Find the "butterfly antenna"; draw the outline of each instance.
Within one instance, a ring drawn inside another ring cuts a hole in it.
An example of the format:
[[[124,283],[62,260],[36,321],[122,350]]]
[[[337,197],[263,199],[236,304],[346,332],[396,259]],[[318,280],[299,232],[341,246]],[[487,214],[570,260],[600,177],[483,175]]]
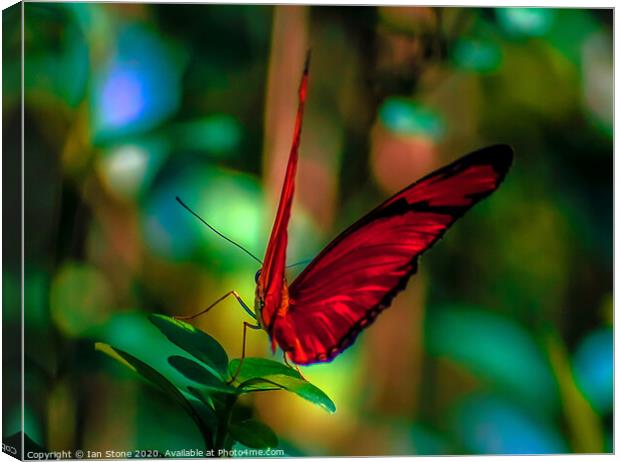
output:
[[[225,240],[238,247],[255,260],[262,265],[263,262],[249,251],[239,244],[226,236],[220,232],[208,223],[194,211],[188,206],[177,196],[176,199],[180,204],[182,206],[193,215],[197,218],[210,229]]]
[[[296,266],[297,266],[309,263],[313,260],[311,259],[306,259],[286,266],[287,269],[292,268]]]

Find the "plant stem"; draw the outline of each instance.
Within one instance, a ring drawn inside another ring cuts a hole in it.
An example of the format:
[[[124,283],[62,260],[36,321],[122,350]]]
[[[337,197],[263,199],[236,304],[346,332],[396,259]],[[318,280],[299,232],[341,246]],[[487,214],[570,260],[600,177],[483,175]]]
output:
[[[232,410],[237,399],[237,395],[235,394],[233,395],[229,395],[226,397],[224,410],[222,414],[221,424],[219,426],[216,433],[215,448],[216,453],[219,457],[219,449],[225,449],[225,443],[229,425],[232,413]]]
[[[208,451],[212,449],[213,447],[213,436],[207,427],[202,424],[202,421],[199,425],[199,429],[205,445],[206,450]]]

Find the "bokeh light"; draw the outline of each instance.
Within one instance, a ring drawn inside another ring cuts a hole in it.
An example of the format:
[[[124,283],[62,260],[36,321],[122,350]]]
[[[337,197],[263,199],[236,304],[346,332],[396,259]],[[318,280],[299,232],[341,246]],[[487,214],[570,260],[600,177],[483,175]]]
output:
[[[582,340],[578,346],[574,356],[574,371],[577,383],[590,403],[597,412],[605,414],[611,411],[613,407],[613,329],[604,328],[590,333],[587,337]]]
[[[208,154],[223,155],[233,153],[239,146],[241,139],[241,129],[237,120],[233,116],[222,114],[217,114],[181,124],[175,129],[175,139],[176,143],[186,149],[190,149],[198,151],[203,154]]]
[[[582,47],[583,97],[595,124],[608,134],[612,134],[613,116],[613,87],[611,79],[612,53],[609,43],[609,38],[606,34],[596,33],[589,37]]]
[[[400,98],[390,98],[383,103],[379,114],[381,122],[390,130],[398,134],[411,135],[422,135],[434,138],[440,138],[444,131],[443,123],[439,115],[430,109],[412,101]]]
[[[465,448],[472,453],[495,454],[554,454],[566,452],[567,448],[559,433],[549,425],[539,420],[519,407],[499,397],[488,395],[472,395],[464,400],[456,409],[453,424]]]
[[[490,41],[486,41],[477,39],[461,39],[455,45],[453,52],[453,58],[456,65],[461,68],[467,70],[481,72],[491,72],[499,68],[502,58],[500,49],[498,45]]]
[[[558,396],[554,379],[544,354],[529,335],[526,330],[512,321],[482,310],[465,307],[456,307],[440,308],[436,307],[427,319],[426,338],[427,346],[430,354],[449,359],[461,365],[483,380],[520,398],[534,409],[544,408],[547,412],[554,412],[558,404]]]
[[[163,42],[152,32],[140,26],[134,25],[121,28],[117,36],[116,48],[110,58],[105,64],[94,88],[93,103],[94,138],[100,141],[123,135],[139,133],[152,128],[172,114],[177,108],[180,97],[180,78],[182,67],[179,65],[183,59],[172,45]]]
[[[497,8],[496,12],[500,25],[510,34],[516,36],[527,36],[532,37],[544,35],[551,27],[554,20],[555,10],[548,8]]]
[[[50,310],[52,318],[59,329],[68,335],[75,336],[83,334],[90,329],[104,322],[109,315],[109,311],[113,303],[112,289],[103,274],[94,267],[75,262],[64,264],[52,282],[50,292]]]
[[[103,180],[110,190],[111,194],[125,200],[133,200],[140,198],[141,194],[147,190],[165,159],[167,146],[164,141],[154,139],[115,146],[104,152],[98,167]]]
[[[216,168],[185,170],[173,180],[155,188],[147,203],[142,227],[146,242],[154,252],[163,257],[175,260],[189,259],[194,256],[221,269],[238,267],[239,262],[249,259],[243,252],[221,238],[201,223],[176,201],[177,196],[220,232],[255,254],[262,254],[266,240],[262,232],[262,221],[268,218],[262,212],[263,199],[259,184],[253,177],[237,172],[221,170]]]

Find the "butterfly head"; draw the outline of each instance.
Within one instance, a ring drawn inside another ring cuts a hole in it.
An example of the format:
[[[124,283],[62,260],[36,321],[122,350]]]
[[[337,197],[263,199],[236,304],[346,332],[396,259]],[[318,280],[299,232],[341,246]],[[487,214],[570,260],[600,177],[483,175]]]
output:
[[[258,284],[259,280],[262,270],[263,269],[259,269],[255,274],[255,283]]]

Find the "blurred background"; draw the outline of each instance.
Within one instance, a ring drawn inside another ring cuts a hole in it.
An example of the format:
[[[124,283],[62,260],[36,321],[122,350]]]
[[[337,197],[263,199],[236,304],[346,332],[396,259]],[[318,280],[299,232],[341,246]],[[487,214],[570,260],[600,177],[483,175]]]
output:
[[[165,5],[73,3],[25,4],[25,276],[25,426],[28,437],[49,450],[166,449],[201,447],[201,437],[190,419],[166,397],[93,348],[93,341],[104,341],[129,352],[175,378],[177,373],[165,362],[174,349],[147,319],[147,313],[192,314],[233,288],[252,304],[256,262],[206,229],[175,202],[176,194],[218,229],[258,255],[264,254],[291,141],[299,80],[307,48],[312,48],[311,76],[288,253],[289,264],[312,257],[341,230],[404,185],[474,149],[494,143],[510,143],[516,151],[515,165],[500,190],[465,216],[421,262],[420,270],[393,304],[353,346],[331,363],[303,368],[304,375],[333,398],[338,410],[333,416],[287,392],[271,392],[250,398],[258,415],[276,431],[287,454],[312,456],[599,452],[612,452],[613,369],[612,224],[612,10],[548,9]],[[243,312],[231,299],[194,323],[220,341],[232,357],[240,355]],[[4,118],[8,127],[19,127],[19,80],[5,81]],[[265,332],[250,332],[247,345],[252,356],[272,357]],[[5,271],[5,300],[18,300],[20,272]],[[19,431],[19,406],[4,406],[5,435]],[[4,315],[5,335],[18,335],[19,315]],[[5,25],[5,46],[20,43],[19,30]],[[19,66],[19,55],[5,53],[4,66]]]

